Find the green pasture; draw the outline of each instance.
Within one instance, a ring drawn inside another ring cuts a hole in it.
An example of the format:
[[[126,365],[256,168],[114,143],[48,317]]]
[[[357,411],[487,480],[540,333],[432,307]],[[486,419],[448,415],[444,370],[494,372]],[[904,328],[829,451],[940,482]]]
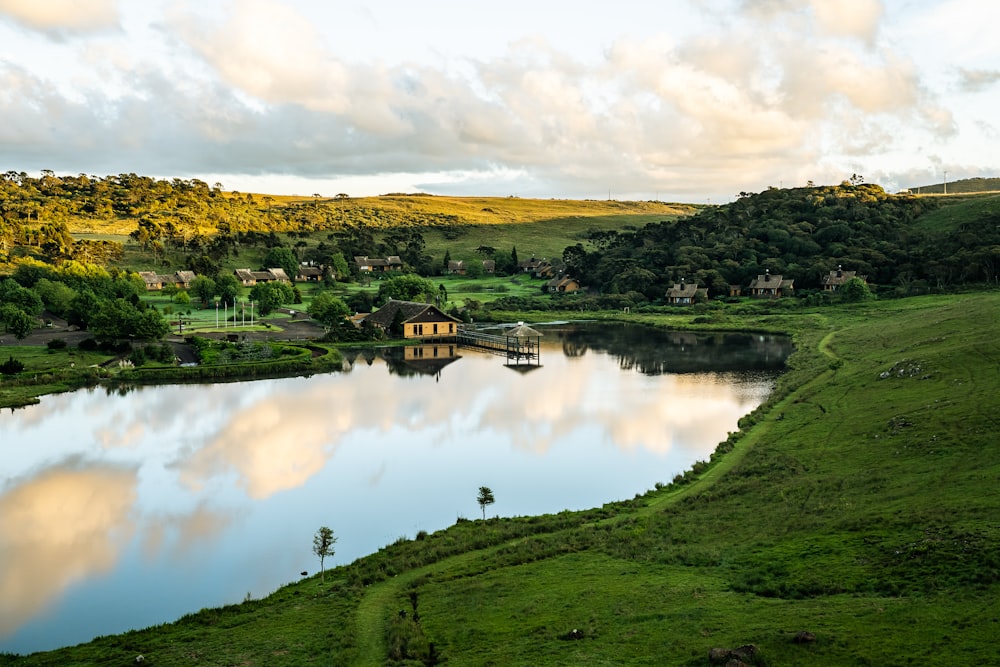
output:
[[[963,229],[968,220],[975,220],[990,216],[996,217],[1000,216],[1000,193],[985,193],[969,195],[950,195],[946,198],[941,198],[943,203],[948,204],[924,214],[914,223],[914,229],[932,233],[956,233],[969,230]]]
[[[741,420],[741,429],[685,474],[603,508],[541,516],[464,520],[431,534],[404,537],[366,557],[327,572],[325,586],[315,576],[287,585],[268,598],[190,614],[177,622],[27,657],[0,656],[0,665],[125,664],[141,652],[151,664],[508,665],[706,665],[710,649],[756,645],[755,665],[983,665],[995,662],[996,600],[1000,585],[1000,454],[995,411],[1000,350],[993,323],[1000,320],[1000,292],[876,302],[785,314],[727,314],[731,328],[788,332],[797,348],[769,402]],[[630,316],[654,324],[698,328],[693,314]],[[795,643],[798,632],[810,632],[815,641]],[[499,499],[515,490],[494,489]]]

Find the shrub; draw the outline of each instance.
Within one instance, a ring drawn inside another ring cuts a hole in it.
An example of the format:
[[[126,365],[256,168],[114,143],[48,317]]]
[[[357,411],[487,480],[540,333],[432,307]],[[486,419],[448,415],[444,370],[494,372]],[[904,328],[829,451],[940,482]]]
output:
[[[2,364],[0,364],[0,374],[9,375],[14,375],[23,371],[25,367],[22,362],[10,356],[8,360]]]
[[[61,350],[66,348],[68,343],[63,339],[53,339],[48,341],[46,345],[49,350]]]

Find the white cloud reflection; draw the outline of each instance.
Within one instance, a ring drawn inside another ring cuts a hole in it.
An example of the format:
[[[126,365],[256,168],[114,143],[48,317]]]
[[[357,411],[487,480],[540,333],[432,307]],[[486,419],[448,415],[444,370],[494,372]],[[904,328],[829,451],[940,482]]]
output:
[[[0,591],[0,636],[10,633],[26,620],[41,611],[73,584],[112,570],[135,528],[132,511],[137,495],[136,470],[94,464],[81,466],[55,466],[29,479],[19,480],[0,492]]]

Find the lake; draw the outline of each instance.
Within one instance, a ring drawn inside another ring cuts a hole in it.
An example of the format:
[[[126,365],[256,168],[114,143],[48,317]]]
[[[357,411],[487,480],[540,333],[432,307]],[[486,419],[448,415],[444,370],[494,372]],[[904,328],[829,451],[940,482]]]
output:
[[[487,516],[533,515],[594,507],[640,494],[706,458],[746,414],[765,399],[792,348],[788,338],[753,334],[694,335],[626,325],[568,323],[537,327],[542,333],[540,357],[534,364],[510,365],[506,358],[448,345],[351,350],[344,373],[226,384],[157,386],[108,391],[103,388],[43,398],[40,405],[3,413],[0,426],[0,651],[24,653],[83,642],[97,636],[171,621],[189,612],[262,596],[318,567],[311,538],[320,526],[330,526],[339,540],[327,568],[352,561],[402,537],[444,529],[460,518],[482,517],[476,498],[479,486],[490,486],[496,499]]]

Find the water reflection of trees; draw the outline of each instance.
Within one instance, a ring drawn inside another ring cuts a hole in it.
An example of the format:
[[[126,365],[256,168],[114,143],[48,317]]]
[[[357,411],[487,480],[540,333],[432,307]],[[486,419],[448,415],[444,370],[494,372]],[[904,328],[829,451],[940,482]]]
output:
[[[651,327],[627,324],[579,323],[541,329],[545,336],[544,345],[560,345],[567,356],[583,356],[588,350],[603,351],[617,358],[621,369],[635,370],[648,375],[673,373],[740,371],[780,371],[793,348],[790,338],[783,336],[730,332],[705,334],[689,332],[666,331]]]
[[[672,331],[634,324],[574,323],[540,328],[543,333],[542,344],[544,358],[545,349],[560,349],[567,358],[584,357],[589,351],[604,352],[616,358],[621,369],[637,371],[647,375],[678,373],[780,371],[793,349],[791,339],[785,336],[733,332],[703,333]],[[343,350],[345,361],[352,366],[358,363],[372,364],[375,359],[382,360],[391,374],[407,377],[439,374],[444,367],[460,358],[457,345],[436,343],[416,346],[351,348]]]

